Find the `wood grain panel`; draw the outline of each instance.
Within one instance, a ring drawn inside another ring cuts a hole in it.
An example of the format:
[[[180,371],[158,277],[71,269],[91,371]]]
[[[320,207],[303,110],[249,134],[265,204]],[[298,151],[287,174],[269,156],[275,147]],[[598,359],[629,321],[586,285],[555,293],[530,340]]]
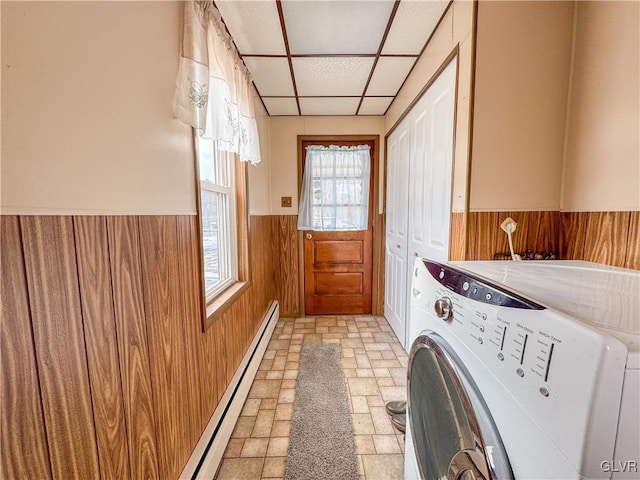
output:
[[[278,268],[276,272],[276,282],[277,288],[276,295],[280,302],[281,312],[281,316],[296,316],[300,315],[300,311],[299,270],[298,266],[299,258],[297,220],[297,216],[291,215],[273,216],[275,224],[275,233],[277,233],[277,244],[279,248],[278,257]]]
[[[465,232],[464,213],[460,212],[451,212],[450,229],[449,256],[449,260],[456,261],[465,260]]]
[[[498,236],[500,214],[497,212],[476,212],[475,260],[492,260],[496,249],[496,244]]]
[[[113,304],[111,275],[109,269],[108,243],[105,217],[91,216],[74,217],[75,244],[77,255],[79,285],[88,365],[92,391],[93,409],[101,477],[105,480],[115,478],[125,479],[130,477],[128,449],[116,336]]]
[[[196,259],[194,255],[197,245],[192,240],[197,237],[197,217],[193,216],[177,216],[178,264],[180,305],[182,310],[181,316],[184,326],[185,341],[187,347],[185,353],[187,382],[190,387],[190,394],[187,398],[188,417],[191,423],[190,442],[194,446],[201,434],[208,419],[201,396],[210,394],[205,390],[206,384],[201,381],[200,374],[202,325],[201,318],[201,303],[197,299],[204,294],[198,274]]]
[[[373,238],[373,267],[372,292],[373,300],[372,307],[373,315],[384,316],[385,273],[385,249],[386,215],[374,215]],[[378,204],[374,198],[374,205]]]
[[[495,253],[504,254],[508,257],[510,251],[507,236],[500,227],[501,223],[509,216],[518,223],[516,231],[512,236],[515,254],[530,251],[536,253],[554,252],[558,256],[560,221],[559,212],[553,211],[509,211],[507,212],[469,212],[468,231],[468,259],[487,260],[493,259]]]
[[[332,273],[328,274],[322,273],[317,273],[315,276],[315,289],[317,294],[322,295],[338,295],[361,294],[363,291],[363,276],[361,272],[357,272],[353,273]]]
[[[146,478],[153,479],[159,477],[157,455],[154,410],[143,294],[138,223],[137,217],[118,217],[107,217],[108,238],[114,305],[114,310],[121,378],[129,451],[129,458],[132,478]]]
[[[640,212],[636,211],[634,212],[630,212],[630,219],[626,253],[625,258],[625,267],[633,269],[640,270]]]
[[[332,264],[355,263],[361,263],[364,261],[363,256],[363,242],[359,240],[350,241],[346,240],[341,242],[328,240],[329,241],[316,241],[314,251],[314,263],[327,263]]]
[[[465,258],[467,260],[475,260],[477,259],[476,255],[478,242],[477,239],[477,221],[478,217],[477,212],[468,212],[467,216],[466,227],[466,237]]]
[[[196,226],[194,216],[156,217],[2,217],[3,288],[3,367],[2,418],[12,429],[3,429],[2,478],[127,478],[127,474],[116,467],[125,451],[124,465],[129,464],[131,478],[177,478],[207,420],[213,412],[253,338],[281,280],[292,307],[298,309],[296,216],[251,218],[250,239],[251,285],[206,332],[202,332],[197,287],[199,280]],[[21,262],[20,243],[24,243],[27,268],[20,281],[20,263],[8,263],[8,247]],[[118,383],[113,381],[114,370],[119,374],[121,406],[117,413]],[[30,328],[29,309],[33,309],[35,333]],[[19,418],[25,418],[19,430],[13,428]],[[116,431],[127,435],[116,442]],[[290,262],[295,268],[287,270],[283,265]]]
[[[630,212],[590,212],[588,219],[585,238],[584,257],[585,260],[617,266],[624,266],[626,253],[630,218]]]
[[[18,217],[1,216],[0,221],[0,257],[2,258],[1,285],[0,351],[2,364],[2,386],[0,416],[1,428],[0,440],[2,447],[0,478],[7,479],[22,479],[51,478],[51,474],[34,347],[32,338],[31,323]]]
[[[534,252],[554,252],[557,259],[559,252],[559,244],[560,214],[556,211],[541,211],[538,216],[539,228],[534,248]]]
[[[20,218],[34,339],[53,477],[59,479],[100,477],[96,446],[96,435],[93,418],[79,294],[72,221],[71,217],[39,217],[24,216]]]
[[[538,211],[536,212],[473,212],[469,214],[468,259],[491,259],[494,252],[507,253],[508,249],[507,239],[498,225],[509,215],[519,224],[514,235],[514,248],[517,254],[529,250],[536,253],[554,252],[559,259],[575,259],[631,268],[640,268],[640,245],[638,226],[640,212],[572,212]],[[490,231],[493,227],[497,233],[494,237]],[[491,241],[495,242],[492,249]]]
[[[276,296],[276,273],[279,269],[279,260],[277,260],[280,251],[275,233],[280,231],[275,229],[275,224],[270,216],[251,216],[250,221],[250,242],[252,286],[254,293],[250,298],[255,298],[254,307],[254,318],[262,318],[266,312],[270,303]],[[260,285],[264,288],[253,288]]]
[[[560,217],[559,254],[559,258],[564,260],[579,259],[584,259],[584,250],[589,213],[587,212],[561,212]]]
[[[181,454],[185,445],[190,442],[190,426],[184,397],[189,394],[190,389],[186,382],[185,353],[186,349],[180,300],[180,283],[178,257],[177,222],[176,217],[156,216],[140,216],[139,221],[140,248],[143,278],[143,292],[149,342],[151,374],[154,397],[159,472],[161,478],[176,478],[185,464]]]

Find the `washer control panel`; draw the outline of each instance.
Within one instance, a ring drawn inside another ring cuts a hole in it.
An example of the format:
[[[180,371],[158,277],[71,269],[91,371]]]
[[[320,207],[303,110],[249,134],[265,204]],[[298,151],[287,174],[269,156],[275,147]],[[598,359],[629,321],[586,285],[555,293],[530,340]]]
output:
[[[431,280],[432,302],[432,314],[437,318],[451,324],[452,329],[478,353],[483,357],[489,357],[489,363],[509,365],[515,375],[520,378],[533,376],[539,384],[537,390],[544,396],[549,396],[547,384],[549,379],[554,351],[563,342],[559,335],[555,335],[540,328],[533,329],[531,323],[524,321],[525,317],[541,312],[546,307],[484,280],[433,261],[422,260]],[[430,309],[426,303],[425,308]]]
[[[540,310],[545,309],[541,305],[510,292],[505,291],[487,281],[481,280],[459,271],[431,261],[423,260],[425,266],[435,280],[445,287],[454,292],[465,297],[490,305],[502,306],[514,308]]]

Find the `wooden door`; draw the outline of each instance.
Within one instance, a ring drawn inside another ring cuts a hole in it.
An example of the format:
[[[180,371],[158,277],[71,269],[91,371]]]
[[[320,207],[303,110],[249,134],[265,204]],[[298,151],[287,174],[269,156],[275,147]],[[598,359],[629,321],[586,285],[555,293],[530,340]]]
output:
[[[407,117],[388,138],[386,159],[387,165],[386,203],[387,220],[386,225],[385,270],[386,274],[385,289],[384,315],[398,338],[404,346],[405,317],[406,313],[407,254],[408,190],[410,145],[409,141],[410,121]]]
[[[328,145],[351,146],[367,144],[371,147],[371,158],[369,198],[369,216],[367,231],[303,231],[304,265],[304,295],[306,315],[363,314],[370,314],[372,310],[372,256],[373,234],[372,230],[373,186],[376,153],[374,141],[302,141],[302,169],[306,159],[306,145]]]

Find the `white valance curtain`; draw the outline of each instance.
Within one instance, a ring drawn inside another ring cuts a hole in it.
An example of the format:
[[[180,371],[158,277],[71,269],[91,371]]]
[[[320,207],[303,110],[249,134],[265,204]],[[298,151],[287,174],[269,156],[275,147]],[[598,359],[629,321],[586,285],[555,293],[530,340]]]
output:
[[[333,231],[366,230],[368,226],[368,216],[370,173],[370,148],[367,144],[354,147],[324,146],[306,146],[306,157],[298,217],[298,230]]]
[[[256,164],[260,162],[260,153],[257,126],[254,113],[250,74],[242,62],[223,24],[219,13],[210,0],[191,0],[184,3],[184,28],[174,109],[176,117],[195,128],[200,136],[214,140],[220,150],[239,154],[241,161],[246,161]]]

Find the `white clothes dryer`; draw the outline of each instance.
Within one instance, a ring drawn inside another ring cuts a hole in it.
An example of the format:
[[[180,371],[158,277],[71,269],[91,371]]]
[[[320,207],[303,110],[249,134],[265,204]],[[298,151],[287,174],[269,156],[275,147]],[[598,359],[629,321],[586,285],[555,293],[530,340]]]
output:
[[[413,269],[409,326],[411,349],[408,370],[408,412],[405,457],[405,479],[521,479],[640,478],[640,272],[584,262],[563,261],[491,262],[460,262],[444,264],[418,258]]]

